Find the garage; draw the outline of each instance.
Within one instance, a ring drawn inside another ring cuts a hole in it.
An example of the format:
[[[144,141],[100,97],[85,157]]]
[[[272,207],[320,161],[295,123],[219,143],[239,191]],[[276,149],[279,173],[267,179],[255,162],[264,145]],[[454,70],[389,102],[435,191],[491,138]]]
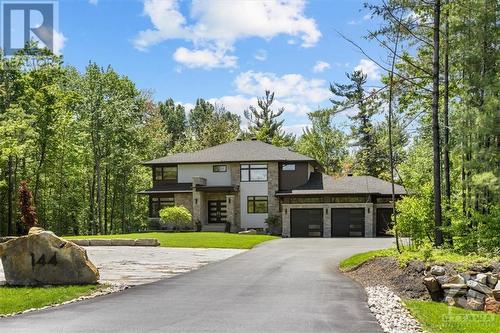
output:
[[[376,213],[376,235],[380,237],[381,236],[388,236],[387,232],[392,226],[392,208],[377,208]]]
[[[323,209],[290,209],[291,218],[290,223],[291,228],[290,233],[291,237],[323,237]]]
[[[331,211],[331,215],[332,237],[364,237],[365,229],[365,212],[364,208],[333,208]]]

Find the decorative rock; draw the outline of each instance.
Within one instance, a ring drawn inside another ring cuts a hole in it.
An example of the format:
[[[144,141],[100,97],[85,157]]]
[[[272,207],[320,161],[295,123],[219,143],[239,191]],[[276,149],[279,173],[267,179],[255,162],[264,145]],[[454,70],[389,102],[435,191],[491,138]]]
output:
[[[136,245],[134,246],[159,246],[160,244],[158,240],[153,238],[144,238],[142,239],[136,239],[134,244]]]
[[[135,240],[133,239],[111,239],[111,246],[135,246]]]
[[[487,297],[489,298],[486,298],[484,306],[484,311],[496,313],[500,313],[500,301],[499,301],[492,297]]]
[[[482,273],[479,274],[478,273],[475,279],[475,281],[480,282],[478,283],[486,284],[487,282],[487,275]]]
[[[444,289],[464,289],[466,290],[468,285],[466,284],[459,284],[450,283],[442,285],[443,290]]]
[[[500,301],[500,289],[494,289],[492,293],[494,298],[498,301]]]
[[[469,279],[470,281],[471,276],[470,278],[470,274],[466,273],[460,273],[459,275],[463,278],[465,282],[463,283],[466,283]]]
[[[445,270],[444,267],[435,265],[431,267],[430,272],[432,275],[437,276],[441,276],[445,274]]]
[[[485,299],[486,295],[484,294],[471,289],[470,288],[467,292],[467,298],[470,299],[468,298],[476,299],[482,301]]]
[[[439,301],[443,299],[443,292],[437,280],[434,276],[430,276],[428,277],[424,277],[423,279],[423,283],[426,287],[430,295],[432,300],[437,301]]]
[[[6,282],[10,285],[33,285],[56,284],[92,284],[97,282],[99,278],[99,273],[96,267],[89,261],[85,250],[73,243],[65,240],[56,236],[51,232],[38,228],[31,228],[27,236],[22,236],[4,243],[0,244],[0,256],[2,260]]]
[[[494,288],[498,282],[498,278],[492,274],[487,274],[487,285],[492,288]]]
[[[256,235],[257,233],[255,229],[248,229],[250,230],[242,231],[238,232],[238,234],[247,235]]]
[[[89,239],[89,246],[111,246],[111,240],[109,239]]]
[[[466,308],[472,310],[478,311],[482,311],[484,307],[484,303],[483,301],[479,301],[476,299],[467,299]]]
[[[437,281],[441,284],[439,285],[450,284],[464,284],[466,283],[465,279],[461,276],[457,274],[458,275],[446,276],[448,275],[438,276],[436,277]]]
[[[469,280],[467,283],[467,286],[472,289],[484,294],[491,296],[492,294],[492,289],[487,286],[483,284],[473,280]]]
[[[76,240],[72,240],[73,243],[79,246],[89,246],[89,240],[87,239],[78,239]]]
[[[453,306],[464,308],[467,306],[467,299],[464,297],[458,297],[447,296],[444,300],[448,305]]]
[[[496,290],[500,290],[500,282],[499,280],[494,288]]]

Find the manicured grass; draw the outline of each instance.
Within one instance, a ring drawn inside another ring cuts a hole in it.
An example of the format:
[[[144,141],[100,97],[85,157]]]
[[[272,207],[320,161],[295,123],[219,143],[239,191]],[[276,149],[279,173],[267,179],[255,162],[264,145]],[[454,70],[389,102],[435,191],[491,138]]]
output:
[[[427,301],[407,300],[405,304],[412,314],[421,324],[426,332],[433,333],[486,333],[497,332],[500,325],[500,315],[477,311],[467,310],[455,307],[449,306],[447,304]]]
[[[89,236],[67,237],[64,238],[71,239],[114,238],[122,239],[129,238],[135,239],[140,238],[154,238],[158,239],[162,247],[178,247],[201,248],[226,248],[249,249],[260,243],[270,240],[276,239],[279,237],[264,235],[244,235],[228,233],[208,232],[189,232],[169,233],[153,232],[151,233],[119,234],[115,235]]]
[[[384,249],[382,250],[377,250],[356,254],[352,256],[341,261],[339,265],[339,268],[344,271],[352,269],[369,260],[376,257],[382,257],[394,255],[394,251],[391,249]]]
[[[402,266],[406,265],[410,261],[415,260],[426,261],[423,251],[415,251],[405,250],[400,255],[395,248],[388,248],[390,249],[385,249],[356,254],[353,256],[342,260],[339,266],[341,270],[348,270],[354,268],[363,263],[375,257],[386,257],[391,256],[397,258]],[[500,260],[500,257],[484,257],[477,255],[464,255],[447,250],[439,249],[432,249],[431,255],[428,261],[429,264],[436,263],[453,263],[458,268],[462,268],[465,270],[470,266],[474,264],[480,264],[487,265],[496,260]]]
[[[80,296],[90,294],[100,286],[94,285],[76,285],[74,286],[58,286],[36,287],[20,287],[0,286],[0,315],[9,314],[33,308],[38,308],[53,304],[57,304],[76,298]]]

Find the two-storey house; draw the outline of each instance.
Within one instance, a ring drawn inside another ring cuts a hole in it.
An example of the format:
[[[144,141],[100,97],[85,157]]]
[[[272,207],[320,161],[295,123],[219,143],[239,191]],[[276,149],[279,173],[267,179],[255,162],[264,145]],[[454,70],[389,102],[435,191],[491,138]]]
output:
[[[229,222],[232,232],[248,229],[267,229],[266,218],[273,215],[282,220],[282,234],[286,237],[318,237],[359,236],[372,237],[385,231],[390,221],[390,207],[391,183],[372,177],[343,177],[335,179],[322,173],[319,165],[314,159],[282,147],[277,147],[257,140],[243,141],[239,140],[190,153],[181,153],[144,162],[152,171],[153,187],[140,193],[149,195],[149,219],[159,219],[159,209],[167,206],[182,205],[191,211],[194,222],[201,222],[202,230],[223,231]],[[404,194],[404,188],[396,186],[397,196]]]

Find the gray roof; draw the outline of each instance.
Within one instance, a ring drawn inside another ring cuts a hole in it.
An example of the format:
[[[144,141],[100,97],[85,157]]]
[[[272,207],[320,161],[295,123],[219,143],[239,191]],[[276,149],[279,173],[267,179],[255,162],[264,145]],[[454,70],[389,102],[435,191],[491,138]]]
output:
[[[292,151],[286,148],[276,146],[255,140],[248,141],[235,141],[208,148],[194,152],[188,153],[180,153],[148,161],[144,162],[145,165],[162,164],[179,164],[202,163],[240,162],[288,161],[314,161],[314,159]]]
[[[342,195],[359,194],[367,194],[390,195],[392,194],[391,183],[387,181],[371,176],[346,176],[337,178],[318,172],[316,172],[311,174],[309,181],[305,184],[291,191],[287,192],[278,193],[278,195],[288,196],[293,195],[305,195],[338,194]],[[403,186],[395,184],[395,195],[402,195],[407,193]]]

